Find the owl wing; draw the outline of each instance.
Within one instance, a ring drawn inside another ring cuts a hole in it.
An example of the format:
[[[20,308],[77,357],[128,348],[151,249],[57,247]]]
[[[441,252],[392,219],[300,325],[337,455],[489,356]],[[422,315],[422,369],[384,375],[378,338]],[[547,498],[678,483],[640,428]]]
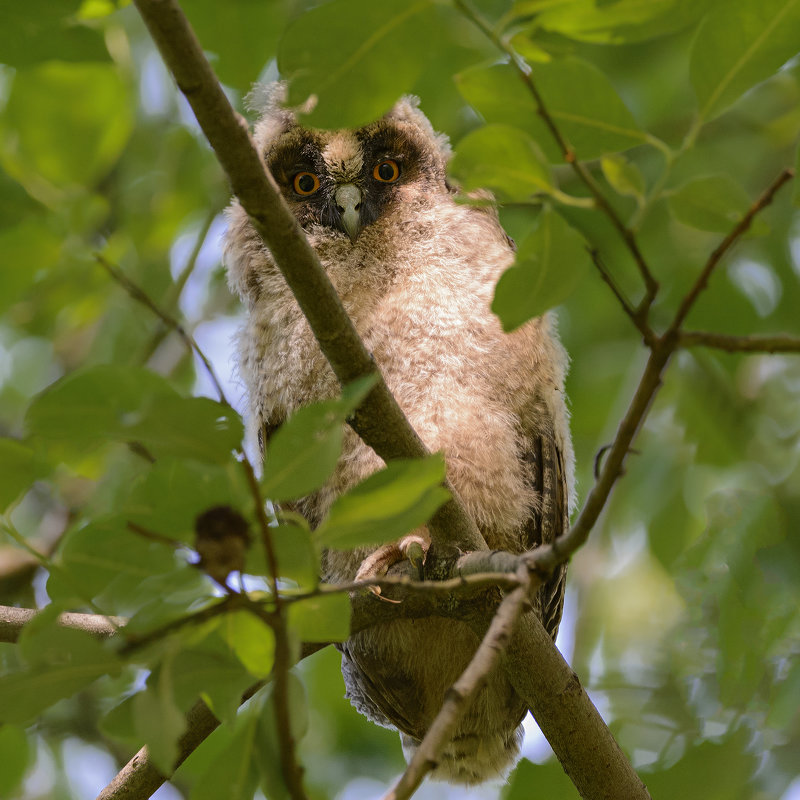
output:
[[[540,500],[539,506],[530,517],[525,530],[523,545],[529,550],[543,544],[551,543],[567,530],[569,522],[567,479],[564,458],[551,425],[529,437],[529,448],[524,455],[530,466],[530,478]],[[548,634],[555,640],[562,614],[567,566],[563,563],[540,588],[538,592],[540,618]]]

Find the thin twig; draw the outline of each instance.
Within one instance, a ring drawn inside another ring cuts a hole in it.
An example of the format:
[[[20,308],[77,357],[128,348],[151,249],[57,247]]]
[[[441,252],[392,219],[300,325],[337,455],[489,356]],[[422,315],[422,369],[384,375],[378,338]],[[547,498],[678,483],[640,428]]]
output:
[[[589,252],[593,262],[605,283],[607,284],[634,325],[641,334],[646,345],[650,346],[654,338],[654,333],[647,322],[647,314],[642,313],[641,307],[635,309],[622,291],[614,278],[605,265],[599,252],[596,248],[589,248]]]
[[[764,208],[771,203],[777,191],[794,176],[794,169],[788,168],[783,170],[751,206],[743,217],[710,255],[703,269],[691,289],[683,299],[668,330],[672,334],[679,330],[698,297],[706,287],[712,274],[723,257],[730,249],[744,234],[749,228],[755,216]]]
[[[645,322],[650,307],[660,287],[640,250],[633,231],[626,225],[606,198],[597,182],[586,167],[578,158],[574,150],[559,129],[549,111],[532,77],[532,72],[530,67],[465,0],[454,0],[456,7],[502,52],[508,57],[536,103],[537,112],[557,144],[566,163],[568,163],[592,195],[597,205],[607,217],[618,232],[632,256],[645,284],[645,295],[636,312]]]
[[[177,277],[167,290],[162,307],[171,312],[176,309],[182,293],[188,280],[195,269],[199,255],[214,221],[220,212],[215,207],[206,216],[196,237],[194,245],[186,264]],[[158,330],[143,349],[140,358],[141,363],[147,362],[170,331],[175,329],[166,324],[165,327]]]
[[[678,348],[688,348],[702,346],[718,349],[731,353],[800,353],[800,337],[788,335],[758,336],[732,336],[700,331],[682,331],[678,340]]]
[[[244,605],[242,596],[234,593],[227,596],[197,611],[170,621],[144,634],[127,634],[124,628],[121,632],[125,635],[126,641],[119,649],[118,653],[122,656],[127,656],[190,625],[206,622]]]
[[[516,622],[528,598],[529,576],[523,567],[516,574],[519,585],[504,598],[475,654],[462,674],[446,693],[441,707],[405,771],[392,789],[384,796],[384,800],[406,800],[416,791],[427,773],[436,767],[442,749],[452,737],[459,722],[466,712],[477,694],[486,684],[511,639]]]
[[[212,382],[221,402],[230,407],[223,389],[210,362],[197,344],[191,334],[187,332],[180,322],[162,309],[150,298],[148,294],[123,273],[119,267],[109,262],[102,254],[96,253],[95,257],[97,261],[109,274],[116,281],[122,286],[131,297],[149,309],[170,329],[175,331],[181,338],[189,350],[194,352],[201,361]]]
[[[289,702],[289,670],[292,665],[292,657],[285,615],[277,581],[279,569],[263,499],[251,462],[245,457],[242,463],[251,493],[255,502],[257,519],[267,562],[275,612],[268,616],[263,615],[260,605],[248,602],[248,609],[256,614],[272,627],[275,638],[275,658],[273,667],[275,722],[283,777],[288,791],[293,800],[307,800],[303,783],[303,769],[297,759],[295,742],[292,730]]]

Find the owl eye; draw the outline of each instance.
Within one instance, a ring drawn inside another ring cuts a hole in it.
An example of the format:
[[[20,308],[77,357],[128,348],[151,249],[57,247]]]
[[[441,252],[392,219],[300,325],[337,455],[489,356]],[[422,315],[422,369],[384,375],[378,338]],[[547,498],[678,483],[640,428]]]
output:
[[[373,177],[378,181],[390,183],[396,181],[400,174],[400,168],[396,161],[392,160],[385,160],[375,165],[373,172]]]
[[[293,178],[293,187],[296,193],[303,196],[307,196],[315,193],[321,184],[317,176],[309,172],[300,172]]]

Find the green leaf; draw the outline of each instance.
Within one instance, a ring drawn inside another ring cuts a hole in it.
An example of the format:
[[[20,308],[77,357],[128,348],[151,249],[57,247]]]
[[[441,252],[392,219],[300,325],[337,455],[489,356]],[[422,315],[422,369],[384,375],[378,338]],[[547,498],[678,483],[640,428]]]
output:
[[[643,199],[645,187],[644,179],[638,167],[619,154],[612,154],[601,159],[601,167],[604,177],[616,192],[621,195],[634,197],[640,200]]]
[[[16,302],[44,275],[51,270],[60,262],[63,243],[62,238],[49,227],[42,219],[30,218],[13,227],[0,231],[0,263],[4,264],[0,276],[0,310],[4,310]]]
[[[95,520],[84,526],[72,529],[65,537],[58,561],[60,570],[51,574],[48,585],[53,596],[66,599],[76,593],[86,600],[90,600],[106,590],[114,582],[127,581],[134,589],[151,576],[160,572],[171,572],[176,564],[173,550],[167,545],[149,540],[129,530],[125,517],[116,516]],[[121,591],[118,600],[123,600]]]
[[[3,511],[21,495],[23,491],[27,490],[34,481],[46,475],[49,470],[46,464],[41,461],[31,448],[21,442],[12,439],[0,438],[0,511]]]
[[[271,686],[259,718],[259,724],[255,741],[256,749],[256,764],[260,774],[262,790],[270,800],[291,800],[283,778],[276,726],[274,700],[274,693]],[[289,704],[291,731],[297,742],[305,735],[308,728],[308,711],[304,685],[291,671],[288,676],[287,696]]]
[[[491,124],[473,131],[461,140],[449,165],[449,171],[466,191],[482,188],[489,188],[502,200],[525,201],[538,192],[547,191],[553,186],[548,166],[537,144],[522,130],[507,125]]]
[[[250,674],[259,679],[266,678],[270,674],[274,660],[275,640],[272,629],[252,613],[244,611],[224,615],[220,625],[220,634]]]
[[[604,74],[587,62],[574,58],[565,58],[532,65],[532,78],[558,128],[576,152],[578,158],[585,160],[645,143],[647,138]],[[563,162],[563,154],[538,114],[534,98],[520,79],[516,70],[510,63],[470,68],[456,76],[457,85],[464,98],[490,123],[500,123],[521,128],[533,137],[551,162]]]
[[[793,180],[793,187],[792,200],[794,205],[800,207],[800,145],[798,145],[795,157],[795,176]]]
[[[301,587],[309,589],[316,586],[320,570],[320,561],[310,530],[297,524],[282,524],[269,529],[278,565],[280,577],[294,581]],[[247,554],[245,571],[247,574],[264,576],[268,574],[263,547],[259,544],[251,547]]]
[[[115,66],[103,64],[73,64],[50,62],[17,72],[13,80],[0,134],[0,160],[8,172],[23,184],[38,176],[58,186],[66,187],[76,184],[91,186],[107,174],[124,150],[132,129],[134,104],[131,100],[128,84],[121,78]]]
[[[425,459],[393,461],[338,498],[334,503],[327,517],[316,531],[317,540],[322,546],[343,549],[389,542],[424,524],[449,497],[449,493],[441,486],[445,476],[444,459],[439,453]]]
[[[288,620],[290,628],[298,640],[305,642],[325,642],[344,641],[350,636],[350,603],[348,595],[339,593],[308,598],[289,604]]]
[[[544,29],[579,41],[606,44],[618,44],[638,42],[672,34],[694,23],[702,16],[710,0],[617,0],[607,3],[590,0],[563,0],[557,3],[543,3],[539,0],[522,0],[514,5],[515,12],[522,15],[544,9],[533,19],[531,30]]]
[[[28,429],[39,436],[68,442],[82,451],[110,440],[121,442],[137,441],[158,456],[179,456],[211,462],[224,463],[231,459],[231,451],[240,446],[244,430],[239,416],[229,408],[207,398],[183,398],[159,375],[143,368],[117,365],[99,365],[75,371],[51,386],[32,402],[26,418]]]
[[[304,496],[323,485],[334,470],[340,454],[345,420],[355,410],[374,384],[375,379],[371,376],[356,382],[344,391],[341,399],[321,402],[298,409],[269,441],[265,459],[265,473],[263,481],[263,491],[271,499],[276,501],[289,500]]]
[[[699,103],[699,120],[705,121],[718,115],[748,89],[772,75],[788,60],[800,51],[800,0],[731,0],[712,9],[700,26],[691,51],[690,75]]]
[[[234,734],[226,745],[208,764],[207,768],[193,786],[190,795],[190,800],[218,800],[223,797],[232,800],[249,800],[253,795],[258,782],[258,774],[255,762],[255,743],[260,721],[260,704],[254,703],[240,713],[237,718]]]
[[[411,90],[425,68],[437,40],[442,33],[434,3],[430,0],[381,0],[334,0],[307,11],[289,26],[279,47],[278,64],[280,73],[290,81],[290,104],[302,104],[312,93],[318,97],[317,105],[307,119],[308,124],[320,127],[357,127],[373,121],[389,110],[401,95]]]
[[[671,194],[668,201],[671,212],[679,221],[696,229],[714,232],[727,233],[741,220],[751,205],[751,200],[743,187],[726,174],[699,177],[685,184]],[[762,234],[769,232],[764,221],[756,218],[751,231]]]
[[[505,331],[511,331],[530,319],[565,301],[577,287],[589,269],[590,261],[583,238],[559,214],[549,207],[545,207],[538,219],[538,226],[521,244],[518,250],[515,264],[501,276],[496,289],[492,309],[500,318]]]
[[[18,645],[29,666],[24,670],[0,676],[0,722],[21,724],[30,721],[59,700],[70,696],[105,674],[118,672],[120,664],[113,652],[94,637],[84,631],[62,628],[57,621],[58,610],[54,607],[36,618],[23,629]]]
[[[14,725],[0,725],[0,797],[11,797],[15,796],[29,765],[31,753],[25,731],[21,728]]]
[[[24,3],[7,2],[3,4],[3,23],[0,27],[0,62],[20,68],[42,61],[107,61],[109,56],[104,44],[101,31],[88,28],[78,22],[77,15],[83,0],[62,0],[56,4],[48,0],[30,0]]]
[[[169,680],[174,687],[174,695],[177,705],[184,711],[188,710],[201,695],[221,721],[229,722],[234,719],[244,691],[254,683],[253,676],[245,667],[225,639],[215,633],[195,645],[183,647],[178,653],[162,662],[160,669],[170,669]],[[258,647],[258,643],[249,654],[254,657]],[[264,645],[263,635],[259,634]],[[264,650],[265,658],[269,654]]]
[[[150,674],[145,691],[137,693],[132,700],[132,713],[138,740],[146,744],[148,749],[148,754],[157,768],[164,774],[171,774],[173,766],[178,755],[178,741],[186,729],[185,715],[175,702],[171,680],[173,674],[171,669],[162,667]]]
[[[216,74],[222,82],[243,91],[249,90],[270,59],[274,56],[280,35],[285,26],[286,4],[275,0],[227,0],[222,4],[215,0],[190,0],[182,5],[193,28],[206,53],[211,53],[210,60]]]
[[[575,793],[575,788],[556,759],[551,759],[543,764],[535,764],[527,759],[523,758],[510,777],[509,782],[501,796],[503,800],[573,800]],[[537,791],[532,797],[531,788],[535,786]]]
[[[146,528],[183,542],[194,544],[195,520],[200,513],[216,506],[229,506],[247,513],[252,507],[252,498],[240,464],[231,460],[227,465],[205,464],[189,460],[164,458],[155,463],[141,482],[134,487],[122,510],[125,519],[135,522]]]
[[[688,749],[685,754],[677,763],[665,770],[642,774],[653,797],[701,797],[705,800],[749,800],[755,796],[751,779],[757,765],[757,759],[748,746],[750,734],[745,725],[718,743],[707,741]]]

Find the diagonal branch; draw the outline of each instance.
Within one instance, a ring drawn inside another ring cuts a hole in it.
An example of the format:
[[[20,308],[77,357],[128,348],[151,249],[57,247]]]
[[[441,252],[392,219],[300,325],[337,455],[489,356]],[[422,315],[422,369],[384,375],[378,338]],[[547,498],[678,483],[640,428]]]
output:
[[[213,367],[192,336],[177,319],[166,312],[152,300],[148,294],[129,278],[125,274],[119,267],[113,264],[100,254],[95,254],[96,260],[108,273],[112,278],[119,283],[132,298],[146,307],[158,317],[167,327],[177,333],[190,351],[196,354],[201,361],[212,382],[221,402],[229,406],[220,382],[217,377]]]
[[[679,330],[699,296],[706,287],[712,274],[723,257],[740,238],[746,233],[756,215],[773,201],[775,195],[780,188],[794,176],[794,169],[788,168],[783,170],[751,206],[739,222],[723,240],[711,254],[695,283],[682,301],[668,330],[673,333]]]
[[[176,0],[135,0],[136,5],[176,82],[190,104],[201,127],[230,181],[232,188],[275,260],[340,383],[344,384],[377,372],[376,365],[360,339],[337,294],[294,216],[284,201],[274,180],[269,174],[253,144],[245,122],[233,110]],[[385,461],[397,458],[421,458],[428,454],[427,449],[406,418],[381,378],[354,415],[350,423],[359,435]],[[485,543],[451,486],[447,486],[453,498],[438,510],[428,525],[433,539],[456,544],[465,550],[486,549]]]
[[[383,800],[408,800],[420,785],[426,774],[436,767],[441,750],[451,738],[460,720],[466,712],[477,693],[485,685],[511,639],[518,618],[528,597],[528,571],[523,567],[516,574],[520,584],[504,598],[474,656],[462,674],[447,692],[440,709],[406,769],[394,787],[384,796]]]

